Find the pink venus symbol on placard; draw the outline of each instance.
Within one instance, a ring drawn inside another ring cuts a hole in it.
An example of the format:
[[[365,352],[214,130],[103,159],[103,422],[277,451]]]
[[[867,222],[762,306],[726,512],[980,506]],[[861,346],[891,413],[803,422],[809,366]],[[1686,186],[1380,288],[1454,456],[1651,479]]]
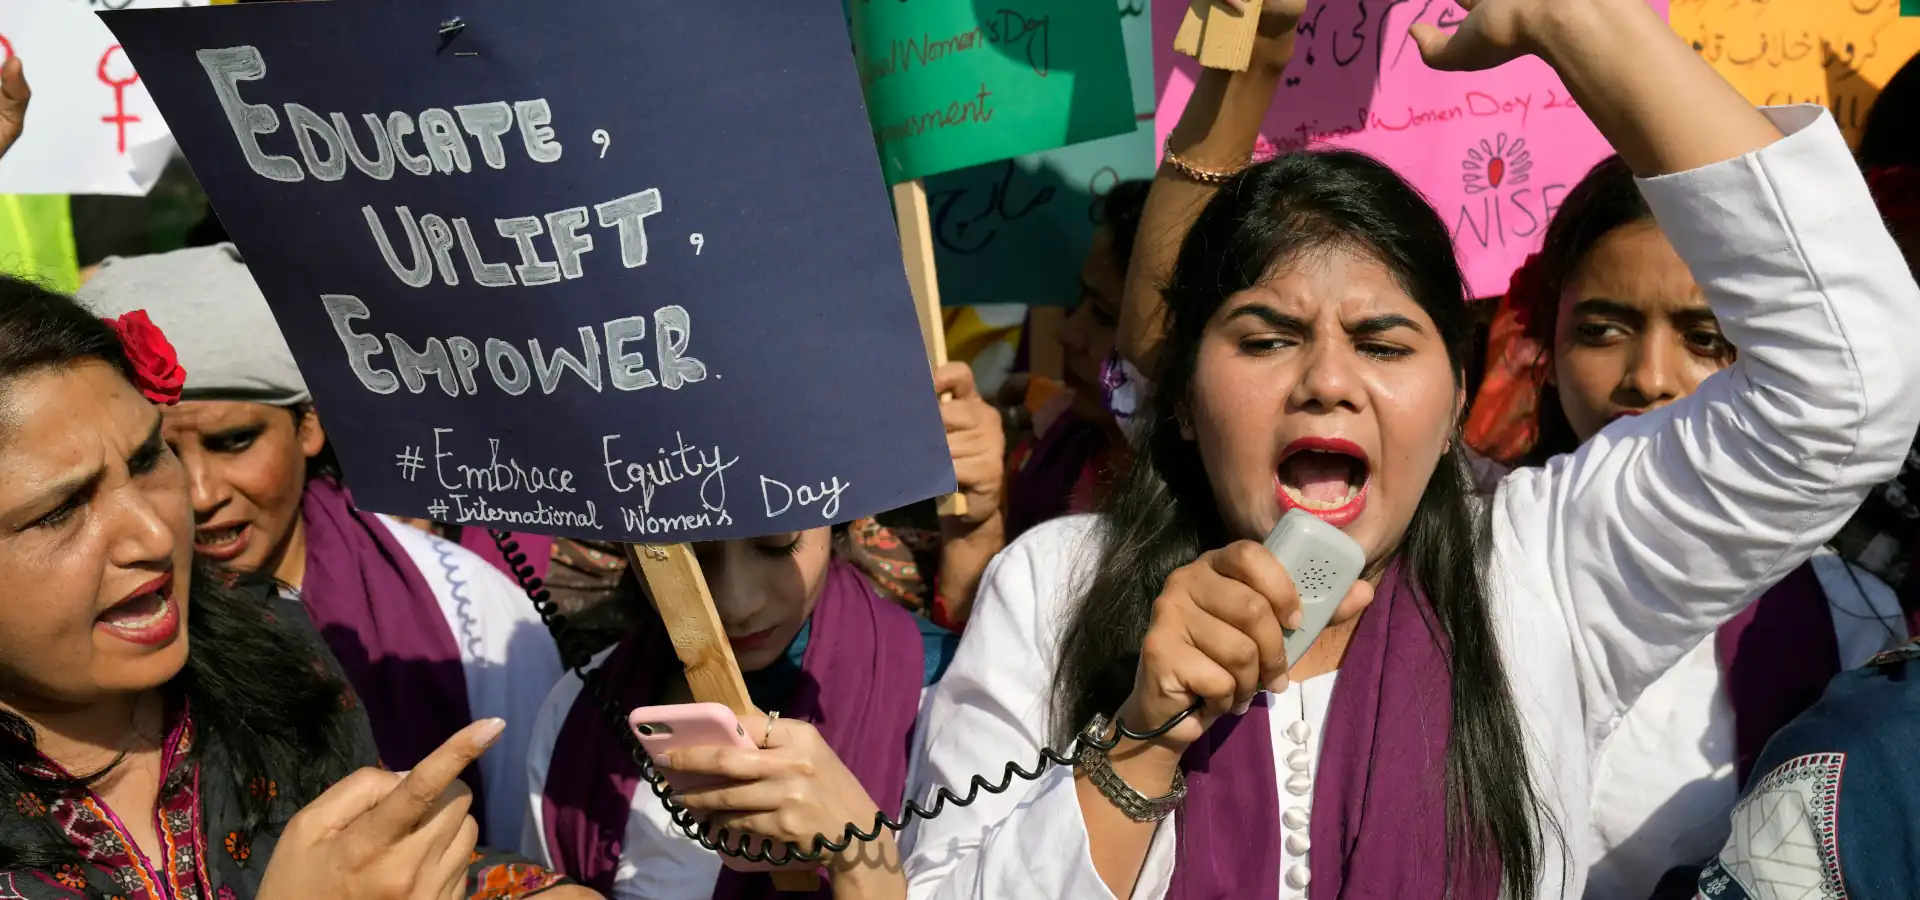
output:
[[[1476,194],[1505,185],[1519,185],[1528,182],[1533,163],[1524,138],[1511,139],[1503,132],[1490,139],[1482,138],[1476,147],[1470,147],[1461,163],[1463,188],[1469,194]]]
[[[115,53],[121,51],[121,45],[115,44],[108,47],[100,59],[97,71],[98,78],[103,83],[113,88],[115,109],[114,114],[101,117],[103,122],[116,126],[118,152],[124,154],[126,150],[126,125],[141,121],[139,117],[127,114],[125,108],[125,89],[139,81],[139,77],[136,72],[123,79],[116,79],[109,72],[109,65]]]
[[[13,58],[14,53],[12,45],[5,35],[0,34],[0,51],[4,51],[0,56],[0,64]]]

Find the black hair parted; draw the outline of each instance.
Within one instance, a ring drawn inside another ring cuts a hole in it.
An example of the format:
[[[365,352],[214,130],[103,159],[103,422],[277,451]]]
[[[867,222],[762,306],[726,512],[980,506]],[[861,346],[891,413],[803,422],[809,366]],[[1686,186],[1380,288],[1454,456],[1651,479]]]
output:
[[[1188,399],[1203,331],[1225,299],[1268,278],[1277,267],[1305,255],[1338,247],[1378,259],[1431,318],[1446,344],[1457,387],[1475,336],[1468,289],[1444,223],[1416,189],[1382,163],[1360,153],[1333,151],[1289,154],[1249,168],[1221,187],[1185,236],[1165,298],[1169,322],[1139,455],[1107,501],[1099,560],[1084,595],[1077,598],[1065,633],[1053,691],[1054,729],[1064,740],[1097,713],[1113,714],[1129,694],[1156,598],[1173,571],[1228,540],[1198,449],[1182,437],[1174,413]],[[1520,716],[1492,622],[1486,572],[1488,520],[1473,503],[1470,478],[1456,438],[1438,464],[1395,554],[1424,591],[1451,667],[1451,729],[1446,758],[1449,873],[1496,857],[1506,898],[1529,897],[1543,870],[1542,825],[1559,833],[1530,770]]]
[[[196,739],[190,752],[202,763],[202,778],[223,779],[242,805],[246,833],[281,827],[291,814],[355,768],[361,733],[345,682],[320,661],[326,652],[314,635],[275,619],[267,604],[270,584],[197,564],[188,583],[188,658],[185,667],[160,689],[171,704],[185,703],[193,717]],[[0,403],[22,374],[96,361],[110,364],[131,380],[132,370],[115,330],[72,299],[27,281],[0,276]],[[35,728],[25,717],[0,709],[0,796],[36,795],[44,798],[91,784],[111,769],[69,777],[50,777],[40,769]],[[0,840],[0,870],[43,870],[81,861],[77,851],[43,817],[8,821],[6,840]],[[248,780],[259,777],[277,784],[276,797],[249,790]]]

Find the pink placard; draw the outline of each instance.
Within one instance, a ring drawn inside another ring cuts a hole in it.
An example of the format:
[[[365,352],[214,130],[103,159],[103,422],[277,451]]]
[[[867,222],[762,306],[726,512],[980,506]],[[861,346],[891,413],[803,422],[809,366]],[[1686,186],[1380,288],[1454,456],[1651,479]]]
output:
[[[1311,0],[1299,26],[1295,51],[1262,133],[1280,151],[1327,145],[1364,151],[1387,162],[1423,192],[1447,221],[1475,296],[1503,295],[1514,268],[1539,245],[1549,219],[1569,189],[1611,149],[1547,65],[1533,57],[1477,74],[1436,72],[1425,65],[1407,31],[1419,20],[1447,28],[1465,16],[1453,0]],[[1153,0],[1157,144],[1162,147],[1192,92],[1199,66],[1170,47],[1188,3],[1184,0]],[[1668,0],[1649,0],[1664,17]]]

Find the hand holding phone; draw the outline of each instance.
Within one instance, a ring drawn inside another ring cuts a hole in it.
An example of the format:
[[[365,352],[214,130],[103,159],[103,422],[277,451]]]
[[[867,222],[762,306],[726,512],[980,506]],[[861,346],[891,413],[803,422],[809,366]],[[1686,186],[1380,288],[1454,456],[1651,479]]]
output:
[[[752,751],[760,749],[728,707],[710,702],[636,708],[629,716],[629,725],[648,754],[659,765],[668,784],[684,799],[686,795],[737,783],[722,774],[673,770],[666,762],[677,751],[695,748],[728,748],[740,751]],[[774,871],[783,867],[763,862],[753,862],[722,854],[723,864],[738,871]],[[738,847],[737,834],[731,843]]]
[[[713,703],[636,709],[628,720],[682,802],[715,831],[729,828],[735,848],[742,833],[776,841],[775,857],[785,852],[778,844],[791,843],[810,852],[818,834],[839,841],[850,823],[870,831],[880,809],[816,729],[806,722],[747,714],[736,720],[732,711]],[[884,832],[877,842],[857,842],[825,863],[839,882],[890,884],[899,877],[898,854],[890,832]],[[808,867],[806,862],[777,867],[722,854],[723,864],[742,872]],[[876,897],[897,893],[890,889],[877,889]]]

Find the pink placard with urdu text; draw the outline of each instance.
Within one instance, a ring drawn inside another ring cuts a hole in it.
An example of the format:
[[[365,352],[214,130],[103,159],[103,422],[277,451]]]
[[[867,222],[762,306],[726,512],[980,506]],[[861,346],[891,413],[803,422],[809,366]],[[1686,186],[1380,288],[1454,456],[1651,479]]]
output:
[[[1548,221],[1570,188],[1611,149],[1548,66],[1533,57],[1477,74],[1438,72],[1426,66],[1407,31],[1416,20],[1450,28],[1466,15],[1452,0],[1312,0],[1300,24],[1294,53],[1262,133],[1281,152],[1315,146],[1357,149],[1386,161],[1424,193],[1447,223],[1476,297],[1503,295],[1514,268],[1540,245]],[[1157,146],[1162,147],[1192,92],[1198,63],[1170,49],[1187,0],[1153,0]],[[1664,17],[1667,0],[1649,0]]]

